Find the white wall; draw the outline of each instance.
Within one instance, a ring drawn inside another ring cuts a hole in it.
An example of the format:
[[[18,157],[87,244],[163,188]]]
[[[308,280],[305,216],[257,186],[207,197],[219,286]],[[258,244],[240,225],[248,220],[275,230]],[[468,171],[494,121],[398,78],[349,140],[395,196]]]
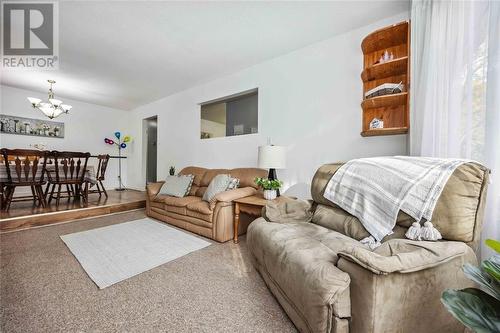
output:
[[[145,171],[142,165],[141,125],[143,118],[158,115],[158,178],[163,179],[168,173],[168,166],[175,165],[177,170],[189,165],[229,168],[257,166],[257,147],[266,143],[268,137],[272,139],[272,144],[288,146],[286,170],[278,170],[278,176],[285,181],[285,188],[302,183],[309,184],[317,168],[327,162],[343,161],[359,157],[406,154],[406,135],[364,138],[360,136],[361,116],[362,82],[360,76],[362,69],[362,54],[360,46],[362,39],[373,30],[408,19],[407,12],[309,46],[214,81],[180,92],[134,110],[131,122],[131,134],[137,139],[130,152],[132,156],[129,161],[129,183],[140,188],[144,186]],[[259,134],[200,140],[200,103],[254,88],[259,88]]]
[[[117,149],[104,143],[104,136],[111,138],[116,130],[127,134],[129,112],[67,99],[60,97],[65,103],[74,106],[69,115],[62,115],[53,121],[63,122],[65,126],[65,138],[42,137],[7,134],[0,134],[0,146],[8,148],[34,149],[29,145],[39,143],[45,143],[48,150],[84,151],[89,152],[93,155],[107,153],[111,155],[117,155]],[[37,97],[45,100],[47,96],[42,93],[5,86],[0,86],[1,106],[0,113],[15,116],[49,120],[40,112],[31,107],[26,97]],[[106,179],[104,183],[107,189],[115,188],[118,184],[117,178],[118,172],[118,159],[111,159],[106,174]],[[122,175],[125,185],[127,180],[127,160],[122,165]],[[92,158],[88,162],[97,165],[96,159]],[[128,155],[126,149],[123,155]]]

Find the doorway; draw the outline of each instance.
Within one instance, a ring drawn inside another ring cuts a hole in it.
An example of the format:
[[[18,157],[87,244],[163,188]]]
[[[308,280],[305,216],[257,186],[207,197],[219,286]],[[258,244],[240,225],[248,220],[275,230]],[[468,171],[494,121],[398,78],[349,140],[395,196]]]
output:
[[[143,135],[145,144],[146,152],[146,183],[157,182],[157,115],[143,120],[144,129],[144,133]]]

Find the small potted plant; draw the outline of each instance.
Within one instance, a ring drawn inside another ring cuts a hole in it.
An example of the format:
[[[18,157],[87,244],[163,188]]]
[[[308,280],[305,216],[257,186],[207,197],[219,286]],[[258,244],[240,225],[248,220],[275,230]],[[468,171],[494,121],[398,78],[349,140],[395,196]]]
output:
[[[283,182],[279,180],[272,180],[265,178],[261,178],[257,177],[256,179],[255,177],[255,184],[262,188],[263,190],[264,198],[268,200],[272,200],[276,198],[277,196],[277,190],[282,187]]]
[[[170,166],[169,171],[169,175],[174,176],[175,174],[175,168],[174,166]]]

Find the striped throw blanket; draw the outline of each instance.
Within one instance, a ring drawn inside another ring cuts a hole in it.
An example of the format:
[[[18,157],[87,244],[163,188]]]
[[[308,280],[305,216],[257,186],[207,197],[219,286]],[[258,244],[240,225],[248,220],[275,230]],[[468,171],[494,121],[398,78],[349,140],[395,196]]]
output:
[[[430,220],[437,201],[447,181],[456,168],[467,161],[454,159],[444,159],[417,157],[396,156],[394,157],[386,157],[366,158],[351,160],[337,170],[327,185],[324,193],[324,197],[358,218],[365,228],[377,241],[381,241],[384,237],[392,233],[400,209],[419,222],[423,219]]]

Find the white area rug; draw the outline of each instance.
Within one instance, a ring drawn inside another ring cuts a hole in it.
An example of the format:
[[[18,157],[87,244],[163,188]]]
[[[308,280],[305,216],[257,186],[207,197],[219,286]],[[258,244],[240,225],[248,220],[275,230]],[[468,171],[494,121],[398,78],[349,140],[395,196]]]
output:
[[[211,243],[148,218],[95,229],[61,236],[61,238],[75,256],[89,276],[97,285],[101,289],[146,271],[197,250],[207,247]]]

